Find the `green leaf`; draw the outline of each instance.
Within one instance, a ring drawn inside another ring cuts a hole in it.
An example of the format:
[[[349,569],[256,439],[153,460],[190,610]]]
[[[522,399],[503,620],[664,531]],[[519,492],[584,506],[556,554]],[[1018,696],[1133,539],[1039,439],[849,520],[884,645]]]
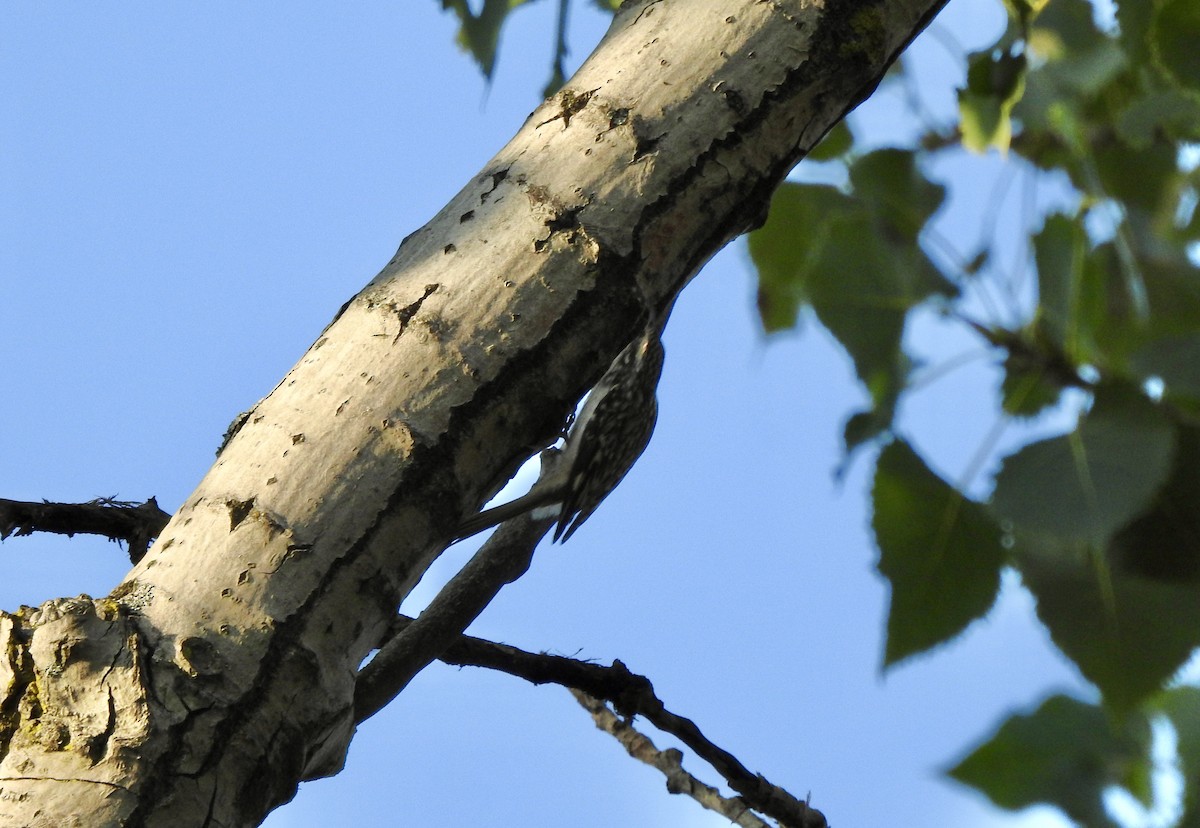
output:
[[[1019,533],[1035,534],[1066,543],[1079,542],[1102,548],[1114,532],[1145,509],[1167,478],[1175,445],[1175,430],[1160,410],[1137,392],[1115,387],[1098,392],[1092,409],[1073,433],[1033,443],[1006,458],[997,477],[992,506],[1001,518],[1011,521]]]
[[[1077,190],[1101,198],[1093,157],[1097,150],[1116,143],[1110,134],[1122,111],[1143,94],[1148,72],[1125,51],[1126,42],[1111,32],[1101,31],[1094,22],[1093,4],[1082,0],[1053,0],[1035,20],[1027,41],[1033,67],[1027,74],[1024,94],[1014,107],[1012,117],[1021,127],[1014,145],[1018,152],[1041,168],[1066,172]],[[1131,24],[1130,35],[1136,39],[1137,16],[1125,14]],[[1131,118],[1131,129],[1137,129],[1136,118]],[[1128,2],[1118,3],[1122,14]],[[1130,163],[1125,169],[1137,169]]]
[[[1117,3],[1116,16],[1121,44],[1134,62],[1140,64],[1147,61],[1149,56],[1151,19],[1154,11],[1154,4],[1136,0],[1122,0]]]
[[[1143,377],[1158,377],[1164,382],[1167,394],[1175,396],[1182,395],[1200,401],[1200,333],[1191,333],[1164,337],[1151,341],[1133,355],[1133,366]]]
[[[1062,59],[1044,66],[1040,73],[1057,92],[1066,105],[1082,103],[1077,99],[1094,96],[1114,81],[1128,65],[1128,58],[1116,43],[1107,38],[1101,38],[1092,48],[1076,53],[1071,53]]]
[[[799,309],[808,299],[808,283],[827,243],[826,228],[839,216],[853,211],[855,207],[852,199],[829,186],[783,183],[774,194],[766,223],[748,237],[749,251],[759,274],[758,307],[765,329],[770,332],[791,328],[796,324]]]
[[[1149,723],[1140,715],[1132,715],[1123,726],[1116,727],[1102,709],[1058,694],[1046,700],[1034,713],[1011,716],[987,742],[979,747],[947,773],[951,777],[984,793],[998,806],[1013,811],[1044,802],[1058,807],[1077,823],[1094,828],[1117,825],[1107,814],[1103,801],[1104,790],[1111,786],[1140,787],[1139,779],[1147,779],[1151,768]]]
[[[1128,376],[1127,362],[1129,353],[1139,345],[1145,336],[1143,320],[1129,288],[1127,269],[1115,244],[1110,242],[1098,246],[1086,252],[1079,287],[1079,301],[1076,309],[1074,345],[1075,358],[1080,362],[1087,362],[1115,376]]]
[[[1200,272],[1186,257],[1183,244],[1172,242],[1141,221],[1127,223],[1127,236],[1137,258],[1123,263],[1115,244],[1100,245],[1086,255],[1082,282],[1079,323],[1080,361],[1087,361],[1111,376],[1121,376],[1138,383],[1155,376],[1175,382],[1170,392],[1189,398],[1194,368],[1178,361],[1187,354],[1187,340],[1200,332]],[[1133,288],[1142,288],[1148,313],[1140,313]],[[1130,217],[1140,214],[1131,210]]]
[[[1194,0],[1161,0],[1156,5],[1156,11],[1152,22],[1151,49],[1156,63],[1168,73],[1180,86],[1200,92],[1200,49],[1196,48],[1200,40],[1200,8]]]
[[[815,161],[829,161],[842,157],[853,145],[854,137],[846,121],[842,120],[835,124],[816,146],[807,154],[806,158]]]
[[[844,217],[827,225],[825,242],[808,282],[809,298],[819,320],[839,341],[852,358],[857,373],[872,398],[872,432],[878,433],[890,426],[891,415],[908,379],[911,363],[901,346],[909,309],[932,294],[951,290],[917,249],[889,244],[883,231],[863,214]]]
[[[958,104],[960,116],[960,127],[963,145],[970,151],[981,154],[994,147],[1004,154],[1008,151],[1012,137],[1011,106],[1006,106],[1004,102],[991,96],[983,96],[972,93],[968,90],[959,90],[958,95]]]
[[[1184,814],[1177,824],[1177,828],[1200,828],[1200,778],[1200,688],[1185,686],[1173,688],[1165,693],[1157,706],[1169,719],[1176,733],[1179,770],[1185,782],[1184,795]]]
[[[1117,533],[1110,546],[1108,558],[1117,571],[1171,583],[1200,584],[1200,491],[1200,430],[1194,426],[1178,424],[1177,429],[1177,446],[1170,476],[1149,508],[1135,520]]]
[[[1100,92],[1117,80],[1128,66],[1128,58],[1118,45],[1109,38],[1101,37],[1093,46],[1081,52],[1063,51],[1027,74],[1024,95],[1013,107],[1013,117],[1023,125],[1020,153],[1044,168],[1064,167],[1078,187],[1087,190],[1087,179],[1081,173],[1092,143],[1090,137],[1098,128],[1106,126],[1113,114],[1107,112],[1093,113],[1090,108]],[[1063,0],[1055,0],[1048,8],[1053,9]]]
[[[840,479],[856,449],[886,433],[890,429],[895,413],[895,405],[903,386],[896,385],[891,388],[893,393],[880,401],[873,401],[873,408],[857,412],[849,417],[843,429],[843,438],[845,449],[845,455],[842,463],[837,468],[836,474]]]
[[[1176,140],[1196,141],[1200,136],[1200,96],[1176,89],[1150,91],[1131,100],[1116,122],[1117,131],[1123,141],[1136,150],[1145,150],[1158,139],[1160,131]]]
[[[1200,429],[1178,424],[1176,450],[1170,476],[1149,507],[1116,534],[1103,556],[1051,541],[1022,539],[1013,553],[1027,585],[1036,597],[1038,614],[1060,648],[1102,692],[1106,703],[1119,710],[1128,709],[1169,681],[1200,644],[1200,509]]]
[[[1108,566],[1104,560],[1065,547],[1023,540],[1013,552],[1024,581],[1037,600],[1037,613],[1057,645],[1101,691],[1105,705],[1121,714],[1129,711],[1166,684],[1200,644],[1200,588],[1195,584],[1175,584],[1127,574]]]
[[[945,189],[928,181],[917,167],[913,153],[883,149],[858,159],[849,171],[856,197],[850,197],[831,187],[785,183],[775,194],[766,224],[749,237],[750,254],[759,271],[758,307],[768,332],[795,325],[801,306],[810,304],[823,325],[837,338],[853,359],[857,373],[872,397],[872,409],[851,418],[846,431],[848,451],[887,429],[911,365],[901,346],[908,310],[931,296],[956,296],[957,288],[940,274],[916,242],[922,227],[942,203]]]
[[[1004,4],[1010,16],[1018,21],[1022,27],[1026,27],[1043,9],[1049,0],[1004,0]]]
[[[946,191],[944,187],[929,180],[918,168],[915,154],[907,150],[881,149],[870,153],[858,159],[850,169],[850,178],[854,192],[886,235],[884,240],[892,244],[904,244],[915,243],[920,231],[945,200]],[[952,289],[944,291],[952,294]]]
[[[1015,417],[1035,417],[1046,409],[1057,404],[1061,396],[1062,388],[1045,367],[1011,354],[1004,361],[1004,375],[1001,385],[1001,407],[1004,412]]]
[[[509,13],[529,0],[484,0],[483,6],[478,15],[473,15],[466,0],[442,0],[442,10],[452,10],[458,18],[460,26],[456,39],[459,45],[472,55],[486,79],[490,80],[494,69],[500,33]]]
[[[907,289],[910,274],[903,263],[892,258],[888,247],[872,238],[875,228],[865,215],[857,214],[831,222],[825,227],[826,239],[808,282],[810,300],[819,318],[851,355],[859,376],[875,400],[885,397],[885,390],[900,378],[902,366],[906,367],[900,348],[907,312],[922,296]]]
[[[1091,4],[1085,0],[1054,0],[1045,7],[1037,17],[1031,35],[1031,44],[1041,44],[1045,41],[1038,38],[1052,38],[1056,49],[1040,52],[1047,57],[1054,60],[1068,53],[1080,53],[1085,52],[1105,42],[1108,38],[1095,25]]]
[[[808,286],[810,300],[820,320],[848,351],[876,406],[895,400],[910,365],[900,346],[908,310],[932,295],[954,296],[957,289],[942,277],[916,243],[920,230],[942,203],[945,189],[928,181],[918,169],[912,153],[896,150],[880,150],[858,159],[849,172],[856,196],[855,209],[834,217],[824,228],[825,235],[819,256],[814,258]]]
[[[1007,153],[1012,135],[1011,114],[1013,107],[1023,94],[1025,83],[1026,58],[1023,53],[1006,52],[998,54],[989,51],[972,54],[968,60],[967,88],[959,91],[958,98],[961,120],[962,143],[971,151],[982,153],[992,146]]]
[[[1038,317],[1042,330],[1050,335],[1051,341],[1061,350],[1073,353],[1074,329],[1076,324],[1086,237],[1081,221],[1056,213],[1047,218],[1042,229],[1033,239],[1037,266],[1039,295]]]
[[[1153,239],[1145,238],[1147,248],[1141,262],[1141,274],[1144,279],[1152,314],[1149,332],[1155,335],[1193,333],[1200,329],[1200,271],[1178,250],[1163,250],[1162,245],[1155,245]]]
[[[1152,213],[1159,209],[1167,199],[1175,193],[1179,176],[1177,165],[1177,149],[1171,142],[1157,141],[1139,150],[1115,141],[1093,146],[1093,159],[1103,190],[1103,194]]]
[[[954,638],[974,620],[988,613],[1000,589],[1000,572],[1006,558],[1000,528],[981,505],[965,498],[963,494],[933,473],[907,443],[896,441],[884,449],[878,460],[873,489],[874,514],[872,524],[881,555],[878,567],[892,587],[884,662],[887,668],[910,656]]]

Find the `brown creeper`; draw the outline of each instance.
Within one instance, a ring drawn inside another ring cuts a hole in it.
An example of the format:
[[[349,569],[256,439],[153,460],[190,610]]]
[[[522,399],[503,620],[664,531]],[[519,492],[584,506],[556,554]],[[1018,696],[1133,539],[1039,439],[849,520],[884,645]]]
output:
[[[551,486],[536,486],[526,495],[468,518],[459,528],[455,538],[462,539],[530,510],[557,504],[555,541],[566,541],[619,483],[646,448],[654,428],[657,415],[656,391],[664,359],[661,335],[666,313],[651,319],[641,334],[622,350],[595,386],[568,431],[553,479],[560,482]]]

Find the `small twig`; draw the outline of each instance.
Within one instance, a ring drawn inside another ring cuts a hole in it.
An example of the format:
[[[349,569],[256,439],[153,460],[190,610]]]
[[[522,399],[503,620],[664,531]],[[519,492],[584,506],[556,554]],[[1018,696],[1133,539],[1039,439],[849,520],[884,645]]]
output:
[[[135,564],[145,555],[151,541],[159,535],[171,516],[159,508],[155,498],[151,497],[143,503],[119,501],[114,498],[100,498],[84,503],[25,502],[0,499],[0,540],[41,532],[63,534],[69,537],[79,534],[100,534],[112,541],[126,541],[130,561]]]
[[[646,736],[633,727],[629,722],[620,718],[603,702],[582,691],[571,689],[572,696],[591,714],[597,727],[613,736],[625,749],[630,756],[659,770],[667,778],[667,788],[670,793],[688,795],[703,807],[721,815],[743,828],[772,828],[769,824],[753,813],[741,798],[732,799],[721,796],[718,790],[703,783],[682,768],[682,752],[676,749],[661,750]]]
[[[793,828],[826,828],[827,822],[820,812],[758,774],[751,773],[731,754],[709,741],[693,721],[670,712],[656,696],[650,681],[644,676],[633,673],[619,660],[607,667],[558,656],[538,654],[462,634],[437,657],[451,665],[485,667],[510,674],[535,684],[556,683],[611,702],[619,716],[629,719],[639,714],[660,730],[673,735],[717,770],[748,807]],[[401,617],[396,626],[415,622]]]

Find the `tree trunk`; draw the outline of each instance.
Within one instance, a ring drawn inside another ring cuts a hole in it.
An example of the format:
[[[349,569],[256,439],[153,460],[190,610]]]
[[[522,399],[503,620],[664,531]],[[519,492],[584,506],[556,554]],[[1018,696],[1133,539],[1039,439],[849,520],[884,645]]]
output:
[[[723,245],[758,222],[776,185],[809,147],[874,88],[886,67],[945,0],[648,0],[625,4],[604,40],[562,91],[536,109],[513,140],[428,224],[408,237],[387,267],[344,307],[303,358],[247,416],[143,561],[107,599],[64,599],[0,616],[0,826],[251,826],[293,795],[299,780],[339,770],[353,729],[351,714],[356,669],[379,642],[400,602],[455,531],[531,453],[552,441],[573,405],[638,328],[647,304],[662,305]]]

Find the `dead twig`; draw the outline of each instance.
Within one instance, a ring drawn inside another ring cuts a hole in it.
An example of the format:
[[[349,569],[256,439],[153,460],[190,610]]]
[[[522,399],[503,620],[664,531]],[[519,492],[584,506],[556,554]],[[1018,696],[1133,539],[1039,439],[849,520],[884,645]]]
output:
[[[559,656],[533,653],[514,647],[461,634],[441,652],[439,660],[452,665],[484,667],[507,673],[536,684],[555,683],[611,703],[617,716],[629,721],[640,715],[663,732],[673,735],[717,770],[739,797],[742,806],[766,815],[789,828],[828,828],[823,814],[759,774],[752,773],[735,757],[707,739],[693,721],[670,712],[657,696],[648,678],[631,672],[619,659],[608,667]],[[401,629],[412,620],[400,616],[394,625]],[[673,790],[670,774],[667,786],[674,792],[688,792]]]
[[[76,534],[101,534],[113,542],[122,541],[126,543],[131,562],[135,564],[144,556],[151,542],[163,530],[171,516],[161,509],[153,496],[143,503],[120,501],[110,497],[97,499],[84,503],[26,502],[0,499],[0,540],[13,536],[31,535],[35,532],[47,532],[72,536]]]

